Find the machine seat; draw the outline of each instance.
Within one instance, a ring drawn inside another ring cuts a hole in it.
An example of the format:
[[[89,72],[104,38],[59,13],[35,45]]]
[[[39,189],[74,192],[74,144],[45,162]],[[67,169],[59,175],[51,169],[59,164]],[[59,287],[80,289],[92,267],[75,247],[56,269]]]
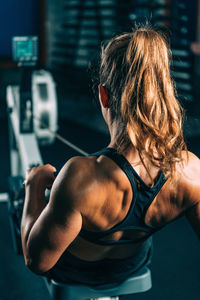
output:
[[[48,289],[51,295],[54,300],[77,300],[99,299],[106,297],[118,296],[121,295],[139,293],[147,291],[152,288],[151,275],[151,271],[146,266],[132,276],[120,284],[113,286],[113,284],[100,285],[95,287],[79,284],[66,284],[56,281],[52,279],[45,279]],[[118,298],[109,298],[112,299],[119,299]]]

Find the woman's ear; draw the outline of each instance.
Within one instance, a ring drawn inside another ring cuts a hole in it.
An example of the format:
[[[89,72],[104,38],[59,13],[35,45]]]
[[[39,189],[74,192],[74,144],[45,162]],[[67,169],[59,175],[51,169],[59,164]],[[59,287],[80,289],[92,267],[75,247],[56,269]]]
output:
[[[99,99],[101,103],[104,108],[109,108],[109,99],[106,91],[105,86],[104,86],[100,84],[99,85],[98,87],[99,91]]]

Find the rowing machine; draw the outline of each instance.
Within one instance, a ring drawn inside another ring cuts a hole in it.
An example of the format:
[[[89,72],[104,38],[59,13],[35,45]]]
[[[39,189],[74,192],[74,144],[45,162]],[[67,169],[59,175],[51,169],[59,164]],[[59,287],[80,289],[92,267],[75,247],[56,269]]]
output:
[[[11,175],[9,179],[9,197],[8,202],[9,218],[14,249],[16,253],[21,253],[20,223],[24,199],[24,188],[22,184],[26,175],[26,170],[34,166],[43,164],[42,158],[40,153],[39,144],[45,145],[49,145],[53,143],[56,137],[51,132],[56,132],[58,117],[57,105],[56,86],[53,78],[50,72],[45,70],[41,70],[36,67],[38,56],[38,41],[37,37],[14,37],[12,42],[13,48],[13,58],[22,70],[22,75],[21,84],[17,86],[8,85],[7,90],[8,126],[9,130],[10,162]]]

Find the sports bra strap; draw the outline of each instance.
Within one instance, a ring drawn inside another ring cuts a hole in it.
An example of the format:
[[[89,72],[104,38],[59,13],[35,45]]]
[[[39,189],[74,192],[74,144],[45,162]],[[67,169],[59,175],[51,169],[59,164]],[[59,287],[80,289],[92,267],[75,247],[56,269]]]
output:
[[[159,177],[156,183],[153,187],[148,186],[140,177],[125,157],[112,148],[105,148],[88,156],[97,156],[104,155],[108,157],[114,161],[123,171],[127,176],[130,182],[132,188],[133,194],[133,198],[128,212],[125,218],[120,222],[111,228],[107,230],[96,232],[89,231],[82,228],[79,234],[81,236],[85,239],[98,244],[104,245],[108,245],[130,243],[135,243],[140,242],[145,239],[153,233],[161,229],[161,227],[157,228],[147,225],[144,221],[146,213],[149,207],[153,201],[155,197],[162,187],[167,180],[162,172],[161,172]],[[122,239],[118,241],[106,240],[101,239],[112,233],[119,231],[131,230],[132,229],[142,231],[147,233],[147,236],[140,238],[136,240],[128,240]],[[138,188],[137,183],[139,181],[141,188]]]
[[[113,148],[105,148],[100,151],[93,154],[88,155],[91,156],[97,156],[104,155],[114,161],[124,172],[127,176],[131,184],[131,186],[134,193],[136,189],[136,184],[134,178],[135,173],[134,170],[131,165],[124,156],[120,154]]]

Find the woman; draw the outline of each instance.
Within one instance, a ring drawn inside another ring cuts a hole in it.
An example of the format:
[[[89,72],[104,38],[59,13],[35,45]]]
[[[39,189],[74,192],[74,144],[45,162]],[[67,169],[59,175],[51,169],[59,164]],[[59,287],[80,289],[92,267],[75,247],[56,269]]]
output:
[[[32,271],[64,281],[71,280],[91,284],[114,283],[122,281],[151,261],[151,238],[152,234],[180,216],[185,215],[200,238],[200,160],[193,154],[187,151],[182,132],[182,110],[175,96],[175,89],[170,74],[170,50],[164,38],[151,28],[144,27],[111,39],[107,46],[102,49],[100,71],[99,98],[104,119],[108,126],[111,138],[109,145],[100,152],[87,157],[74,157],[66,163],[54,181],[55,168],[50,165],[35,167],[29,171],[26,181],[26,195],[21,227],[22,245],[26,264]],[[52,187],[49,203],[45,203],[45,189]]]

